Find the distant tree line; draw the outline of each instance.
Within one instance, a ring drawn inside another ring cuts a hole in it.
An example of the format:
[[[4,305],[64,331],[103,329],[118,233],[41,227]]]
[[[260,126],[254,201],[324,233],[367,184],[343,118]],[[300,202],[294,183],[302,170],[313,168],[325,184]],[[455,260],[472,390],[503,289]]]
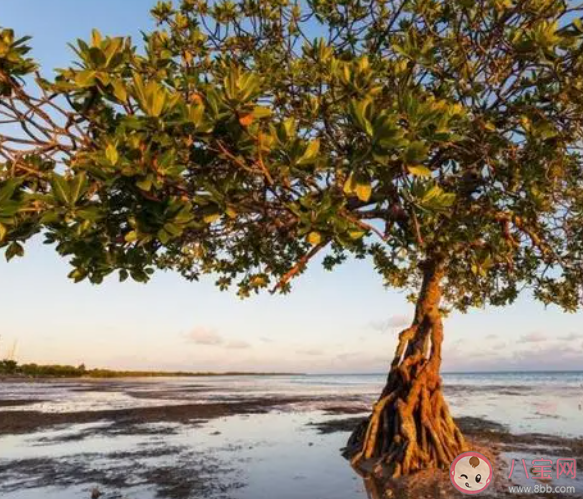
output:
[[[212,376],[227,375],[225,376],[246,375],[272,375],[291,374],[289,373],[264,373],[242,372],[226,372],[222,373],[212,372],[159,371],[123,371],[104,369],[87,369],[84,363],[78,366],[64,365],[41,365],[34,363],[19,365],[17,361],[11,360],[0,360],[0,376],[42,378],[109,378],[132,377],[173,377]]]

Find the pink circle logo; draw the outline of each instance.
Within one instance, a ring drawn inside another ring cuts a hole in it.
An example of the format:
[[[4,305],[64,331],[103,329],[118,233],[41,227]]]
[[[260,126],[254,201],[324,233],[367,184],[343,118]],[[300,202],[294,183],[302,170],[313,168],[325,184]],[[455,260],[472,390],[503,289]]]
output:
[[[487,458],[478,452],[471,451],[460,454],[453,462],[450,467],[450,478],[453,485],[456,489],[465,494],[477,494],[483,492],[490,484],[493,477],[493,470],[491,464]]]

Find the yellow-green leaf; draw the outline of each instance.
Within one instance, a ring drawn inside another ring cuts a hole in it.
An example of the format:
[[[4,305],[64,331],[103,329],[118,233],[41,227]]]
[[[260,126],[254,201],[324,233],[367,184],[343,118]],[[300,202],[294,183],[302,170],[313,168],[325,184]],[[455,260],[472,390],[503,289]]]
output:
[[[145,178],[136,182],[136,186],[142,190],[146,192],[150,191],[152,187],[152,180],[149,176]]]
[[[494,123],[488,121],[488,122],[485,123],[484,126],[485,129],[492,132],[496,131],[496,127]]]
[[[361,238],[365,235],[365,231],[359,230],[349,230],[348,233],[351,239],[352,239],[356,240]]]
[[[301,158],[297,161],[298,165],[303,165],[313,163],[317,157],[320,149],[320,141],[317,139],[310,142]]]
[[[124,84],[121,80],[117,80],[113,82],[112,83],[113,88],[114,92],[114,95],[120,102],[125,103],[127,102],[127,98],[128,96],[127,91]]]
[[[138,238],[138,235],[136,231],[129,231],[125,236],[125,241],[129,243],[135,242]]]
[[[424,177],[428,177],[431,176],[431,170],[425,166],[421,165],[413,165],[411,166],[407,166],[408,171],[412,174],[416,176]]]
[[[205,106],[201,103],[194,105],[188,105],[188,118],[194,125],[198,126],[202,123],[203,113],[204,115]]]
[[[348,195],[350,195],[354,193],[356,186],[353,175],[351,174],[350,174],[343,187],[343,192]]]
[[[261,106],[256,106],[253,110],[252,115],[257,119],[265,118],[271,116],[272,112],[269,108]]]
[[[209,214],[203,217],[204,222],[210,224],[217,221],[220,217],[220,214],[218,213],[211,213],[213,214]]]
[[[116,165],[119,159],[119,154],[115,145],[113,144],[109,144],[106,148],[106,157],[108,160],[112,165]]]
[[[90,87],[95,85],[95,71],[91,70],[85,70],[78,73],[75,77],[75,83],[79,86],[84,88],[86,87]]]

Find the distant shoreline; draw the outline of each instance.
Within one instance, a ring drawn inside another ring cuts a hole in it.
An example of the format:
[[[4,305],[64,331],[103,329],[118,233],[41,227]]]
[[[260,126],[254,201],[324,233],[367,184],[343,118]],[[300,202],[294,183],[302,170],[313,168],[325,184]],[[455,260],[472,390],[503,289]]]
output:
[[[267,372],[247,372],[243,371],[209,372],[171,371],[123,370],[101,369],[97,368],[88,369],[83,365],[78,366],[60,365],[19,364],[14,361],[0,361],[0,381],[13,381],[33,379],[98,379],[127,378],[153,378],[176,377],[208,377],[231,376],[294,376],[303,375],[299,373]]]
[[[103,375],[62,376],[58,375],[44,375],[40,376],[22,375],[6,375],[0,374],[0,383],[7,382],[49,380],[84,380],[117,379],[144,378],[170,378],[189,377],[193,378],[202,377],[239,377],[248,376],[265,377],[288,376],[303,376],[303,373],[266,373],[240,372],[228,372],[222,373],[184,373],[180,374],[168,373],[119,373]]]
[[[0,382],[26,380],[37,380],[41,379],[52,380],[57,379],[61,380],[74,379],[83,379],[87,380],[92,379],[139,378],[165,378],[188,377],[196,378],[197,377],[232,377],[253,376],[262,377],[285,376],[304,376],[304,373],[273,373],[239,372],[179,373],[163,373],[165,372],[155,373],[150,372],[138,373],[129,372],[127,373],[109,373],[105,375],[93,375],[89,374],[76,376],[54,375],[8,375],[0,374]]]

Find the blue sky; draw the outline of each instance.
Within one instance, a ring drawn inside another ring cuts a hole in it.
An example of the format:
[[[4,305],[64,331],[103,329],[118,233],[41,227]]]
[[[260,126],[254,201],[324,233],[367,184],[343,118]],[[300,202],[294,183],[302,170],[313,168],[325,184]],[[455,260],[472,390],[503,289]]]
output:
[[[368,261],[351,261],[330,274],[316,264],[294,283],[294,292],[287,296],[264,295],[242,301],[232,294],[218,292],[210,277],[199,283],[188,283],[175,274],[159,273],[149,284],[117,283],[114,277],[99,287],[67,280],[68,266],[54,251],[37,240],[28,245],[26,257],[8,264],[0,260],[0,277],[4,291],[0,299],[0,358],[18,341],[18,359],[25,362],[85,363],[93,367],[207,370],[266,370],[316,372],[383,372],[391,361],[397,333],[411,317],[413,310],[403,294],[385,288]],[[446,337],[444,347],[444,370],[579,369],[583,364],[583,314],[566,314],[553,307],[546,309],[526,295],[508,309],[473,310],[465,315],[454,313],[446,321]],[[153,2],[147,0],[2,0],[2,25],[16,29],[19,35],[33,35],[33,54],[45,69],[65,66],[73,57],[67,43],[79,38],[88,38],[94,26],[109,35],[131,35],[138,41],[140,31],[152,26],[148,11]]]

